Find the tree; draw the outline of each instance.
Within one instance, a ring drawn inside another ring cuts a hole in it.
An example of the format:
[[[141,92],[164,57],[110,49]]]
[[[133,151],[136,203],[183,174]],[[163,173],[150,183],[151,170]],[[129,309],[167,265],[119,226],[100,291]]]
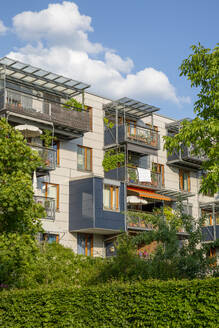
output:
[[[117,250],[117,256],[112,259],[104,268],[97,280],[104,281],[114,279],[120,279],[125,281],[129,281],[152,278],[161,279],[191,279],[204,277],[211,272],[216,273],[218,268],[210,265],[216,260],[206,257],[209,246],[201,244],[202,236],[202,229],[204,218],[196,220],[189,215],[183,213],[180,201],[177,209],[173,212],[169,207],[162,210],[156,210],[153,214],[149,214],[141,212],[132,212],[128,211],[127,215],[133,218],[137,218],[154,228],[148,231],[142,232],[135,235],[121,235],[117,242],[116,248]],[[137,251],[140,247],[149,245],[153,242],[156,242],[156,247],[152,253],[142,254],[142,258],[137,255]],[[184,234],[179,235],[179,231],[184,227]]]
[[[23,233],[35,235],[34,234],[41,230],[41,224],[39,219],[44,215],[44,209],[40,204],[36,204],[33,198],[33,193],[32,178],[33,172],[38,167],[43,165],[43,163],[36,151],[33,151],[26,143],[26,141],[21,133],[8,124],[3,118],[0,122],[0,233],[14,233],[12,232],[23,234]]]
[[[192,87],[198,87],[200,90],[197,96],[198,98],[194,105],[194,111],[197,116],[194,120],[190,121],[183,120],[178,134],[173,137],[168,136],[164,137],[165,141],[165,148],[171,153],[175,150],[179,150],[182,144],[186,146],[192,146],[194,155],[202,155],[207,158],[203,162],[202,168],[204,171],[200,192],[207,194],[209,193],[213,194],[219,191],[219,105],[219,48],[217,45],[213,50],[209,49],[205,49],[200,43],[198,46],[194,45],[192,46],[193,54],[183,61],[180,67],[181,72],[179,76],[185,76],[190,82]]]

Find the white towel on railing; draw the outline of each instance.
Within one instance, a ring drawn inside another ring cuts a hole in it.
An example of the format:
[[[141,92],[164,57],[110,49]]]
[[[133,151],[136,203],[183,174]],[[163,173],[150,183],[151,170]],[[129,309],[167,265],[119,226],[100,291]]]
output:
[[[138,174],[138,178],[140,182],[151,182],[151,171],[149,169],[137,168]]]

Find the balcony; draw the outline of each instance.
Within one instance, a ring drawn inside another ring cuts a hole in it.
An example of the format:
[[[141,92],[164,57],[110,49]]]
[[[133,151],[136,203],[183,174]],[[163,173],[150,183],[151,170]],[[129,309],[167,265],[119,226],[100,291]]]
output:
[[[142,181],[142,179],[140,179],[139,174],[138,168],[128,167],[119,167],[119,168],[105,172],[105,178],[111,179],[114,180],[125,181],[129,184],[132,185],[148,187],[152,189],[161,189],[162,187],[162,178],[160,173],[156,173],[151,170],[147,170],[147,172],[149,171],[149,175],[152,181],[148,182]]]
[[[31,144],[27,144],[34,150],[37,151],[39,156],[40,156],[43,161],[45,165],[39,168],[39,170],[44,170],[48,171],[55,170],[56,168],[56,150],[52,148],[49,148],[41,146]]]
[[[159,148],[160,143],[158,131],[152,130],[154,129],[145,128],[137,126],[131,126],[127,124],[123,124],[125,125],[119,125],[118,128],[118,133],[116,133],[116,128],[118,127],[114,126],[114,127],[110,129],[110,128],[105,129],[104,136],[104,143],[105,147],[108,147],[116,144],[116,134],[118,135],[118,144],[130,143],[139,146],[148,148],[148,152],[152,151],[152,155],[154,153],[153,150],[158,150]]]
[[[187,167],[196,168],[200,168],[202,163],[206,158],[202,155],[200,154],[199,156],[192,153],[193,148],[192,147],[188,147],[182,146],[179,152],[176,151],[174,152],[170,155],[168,155],[167,160],[167,164],[180,166],[181,167]]]
[[[49,197],[39,196],[34,196],[35,202],[42,205],[45,209],[46,215],[47,216],[42,219],[54,220],[55,218],[56,207],[55,206],[55,199]]]
[[[49,101],[35,96],[31,96],[23,93],[10,90],[6,88],[5,93],[1,93],[0,100],[0,112],[5,113],[3,112],[10,113],[9,120],[16,119],[12,116],[18,117],[21,115],[28,119],[33,121],[37,120],[46,126],[50,126],[54,124],[55,133],[60,134],[63,138],[70,139],[81,136],[86,132],[90,131],[90,119],[89,112],[80,108],[69,107],[69,109],[63,108],[63,104]]]
[[[127,216],[127,227],[128,229],[139,230],[146,230],[150,231],[153,230],[153,225],[148,223],[148,224],[143,220],[142,219],[137,217],[133,217],[129,216],[128,218]],[[151,214],[150,212],[149,214]]]

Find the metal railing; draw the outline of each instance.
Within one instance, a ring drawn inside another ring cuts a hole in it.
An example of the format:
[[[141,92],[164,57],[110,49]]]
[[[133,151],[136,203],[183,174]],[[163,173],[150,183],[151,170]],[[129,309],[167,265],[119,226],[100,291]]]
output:
[[[36,196],[36,195],[34,196],[35,202],[40,204],[45,208],[46,216],[44,219],[48,219],[53,220],[55,219],[55,214],[56,210],[55,199],[53,198],[41,196]]]
[[[137,126],[131,125],[126,124],[126,139],[132,140],[140,144],[144,144],[157,149],[159,148],[159,136],[158,131],[152,130],[154,129],[145,128]]]
[[[135,228],[139,228],[149,230],[153,230],[153,225],[145,222],[145,221],[138,217],[136,217],[128,216],[127,219],[127,227]]]
[[[127,167],[127,179],[129,183],[131,183],[146,186],[150,186],[155,188],[161,188],[162,186],[162,179],[161,174],[156,172],[150,171],[150,175],[151,181],[145,182],[147,181],[142,181],[139,177],[138,168]]]
[[[49,148],[38,145],[32,144],[28,144],[33,150],[37,151],[39,155],[42,159],[45,165],[39,168],[49,170],[55,170],[56,168],[56,150],[52,148]]]
[[[86,132],[90,131],[90,116],[89,111],[83,109],[70,106],[69,107],[66,105],[53,102],[34,96],[27,95],[22,93],[6,89],[5,91],[5,95],[1,96],[0,105],[2,110],[4,108],[17,113],[54,122],[55,123],[78,130]]]

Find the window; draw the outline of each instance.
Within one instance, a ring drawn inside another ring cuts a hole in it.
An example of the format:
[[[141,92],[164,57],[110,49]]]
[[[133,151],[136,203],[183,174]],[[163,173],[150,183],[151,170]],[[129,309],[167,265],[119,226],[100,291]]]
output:
[[[44,233],[43,236],[42,240],[48,242],[46,243],[51,243],[49,244],[56,242],[54,243],[58,243],[59,241],[59,236],[58,234]]]
[[[55,199],[56,209],[57,210],[59,210],[59,185],[57,184],[45,182],[43,182],[43,193],[45,194],[45,198],[53,198]]]
[[[60,141],[56,140],[58,141],[54,141],[53,144],[53,149],[56,150],[56,164],[59,165],[60,165]]]
[[[183,191],[188,191],[189,193],[191,189],[190,184],[190,173],[187,171],[181,170],[180,168],[179,173],[179,189]]]
[[[119,187],[108,185],[104,185],[103,196],[103,205],[104,209],[115,211],[118,211],[119,209]]]
[[[81,146],[78,145],[77,154],[77,168],[78,170],[87,171],[92,171],[92,149],[87,147]]]
[[[163,164],[153,163],[152,164],[152,172],[154,172],[158,174],[161,178],[161,182],[163,187],[165,186],[164,173],[164,166]]]
[[[93,256],[93,235],[85,234],[78,233],[77,236],[77,253],[82,255],[89,256]]]

